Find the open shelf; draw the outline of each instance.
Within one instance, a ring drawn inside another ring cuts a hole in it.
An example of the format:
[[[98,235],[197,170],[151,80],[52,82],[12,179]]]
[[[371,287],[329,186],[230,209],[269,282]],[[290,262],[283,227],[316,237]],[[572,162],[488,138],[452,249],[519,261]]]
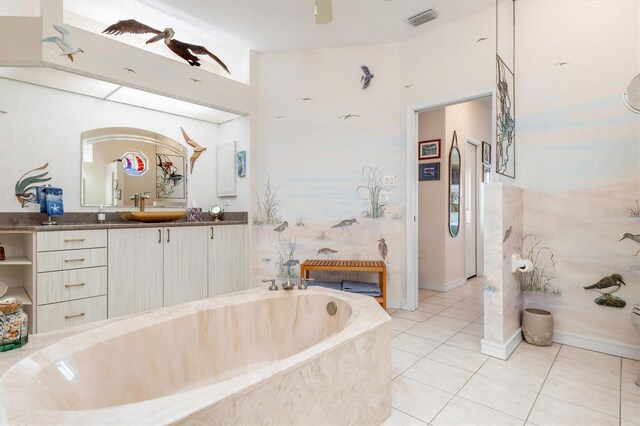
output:
[[[26,257],[22,256],[14,256],[12,257],[8,257],[4,260],[0,261],[0,266],[7,265],[32,265],[33,263],[31,260]]]
[[[2,298],[5,299],[11,297],[15,297],[19,301],[25,306],[32,305],[32,301],[31,300],[24,289],[25,288],[19,287],[10,287]]]

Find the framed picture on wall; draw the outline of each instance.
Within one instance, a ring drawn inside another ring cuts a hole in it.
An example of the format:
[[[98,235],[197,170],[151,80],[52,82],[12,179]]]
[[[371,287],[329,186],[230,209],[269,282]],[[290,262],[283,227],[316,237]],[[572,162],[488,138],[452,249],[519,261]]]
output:
[[[441,145],[441,139],[436,139],[432,140],[423,141],[419,142],[419,160],[435,159],[441,157],[440,149]]]
[[[489,165],[484,164],[483,167],[483,183],[490,183],[491,181],[491,166]]]
[[[434,163],[420,164],[419,175],[419,181],[427,181],[440,180],[440,162]]]
[[[482,144],[482,163],[486,165],[490,165],[491,163],[491,145],[488,143],[483,141]]]

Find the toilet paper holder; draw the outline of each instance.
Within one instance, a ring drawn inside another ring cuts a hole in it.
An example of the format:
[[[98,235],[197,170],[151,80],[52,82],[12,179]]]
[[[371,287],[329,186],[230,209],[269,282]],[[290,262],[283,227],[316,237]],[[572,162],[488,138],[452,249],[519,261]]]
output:
[[[516,273],[517,271],[525,273],[525,272],[529,272],[533,270],[533,264],[531,260],[527,259],[523,259],[519,253],[516,253],[511,256],[512,261],[511,262],[511,269],[512,273]]]

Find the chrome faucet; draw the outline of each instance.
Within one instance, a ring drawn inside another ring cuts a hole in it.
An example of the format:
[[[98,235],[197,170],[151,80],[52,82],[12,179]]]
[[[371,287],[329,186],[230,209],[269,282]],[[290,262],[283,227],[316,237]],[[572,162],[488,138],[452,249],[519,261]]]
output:
[[[145,201],[150,198],[150,192],[139,192],[134,194],[134,195],[129,198],[134,201],[134,205],[135,207],[139,207],[139,211],[144,212],[145,210]]]
[[[279,289],[275,283],[275,279],[263,279],[262,281],[263,283],[270,282],[271,282],[271,285],[267,288],[271,291],[275,291]]]
[[[286,277],[286,282],[282,284],[283,291],[284,290],[292,290],[295,286],[291,281],[291,277],[289,276]]]

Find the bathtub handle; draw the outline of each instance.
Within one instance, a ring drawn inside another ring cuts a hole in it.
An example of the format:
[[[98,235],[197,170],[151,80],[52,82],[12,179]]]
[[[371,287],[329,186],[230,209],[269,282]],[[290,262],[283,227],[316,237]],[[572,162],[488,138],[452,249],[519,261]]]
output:
[[[278,286],[275,283],[275,279],[263,279],[262,282],[264,283],[271,282],[271,285],[267,288],[271,291],[273,291],[278,290]]]

